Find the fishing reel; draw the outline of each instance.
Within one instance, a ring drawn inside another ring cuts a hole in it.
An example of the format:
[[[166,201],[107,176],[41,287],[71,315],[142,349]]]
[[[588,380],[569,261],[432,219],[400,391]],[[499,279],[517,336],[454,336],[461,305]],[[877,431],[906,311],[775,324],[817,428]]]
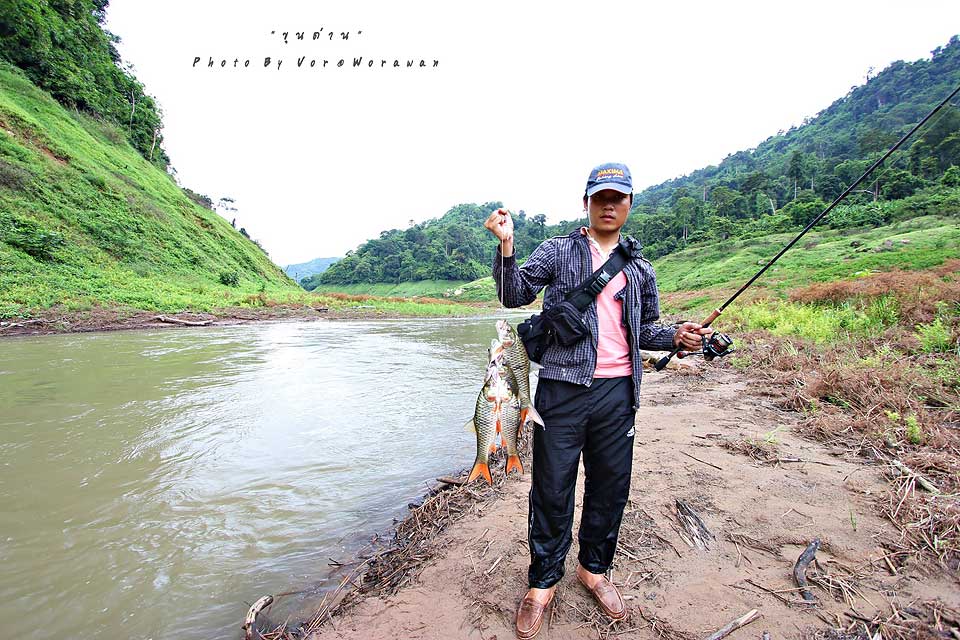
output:
[[[679,351],[676,356],[681,359],[689,356],[698,355],[703,355],[706,361],[711,361],[716,358],[721,358],[735,351],[733,340],[728,335],[718,332],[714,332],[703,344],[702,350],[690,352]]]

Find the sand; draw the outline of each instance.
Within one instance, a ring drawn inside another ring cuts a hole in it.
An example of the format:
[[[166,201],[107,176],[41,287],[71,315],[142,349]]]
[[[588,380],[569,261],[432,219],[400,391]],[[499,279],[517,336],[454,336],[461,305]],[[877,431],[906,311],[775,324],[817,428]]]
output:
[[[612,575],[628,603],[629,618],[615,625],[606,620],[575,576],[576,538],[567,559],[566,571],[539,638],[704,638],[754,608],[762,617],[727,637],[759,639],[765,630],[774,638],[812,637],[812,630],[856,624],[855,617],[891,616],[892,607],[922,609],[922,603],[938,599],[950,607],[960,607],[960,587],[947,573],[909,564],[894,573],[882,558],[881,541],[898,536],[895,527],[879,516],[878,501],[887,501],[888,483],[881,468],[795,435],[792,428],[803,416],[776,408],[776,395],[731,369],[711,366],[700,375],[646,373],[634,447],[633,482]],[[504,483],[499,499],[465,516],[436,537],[437,554],[407,586],[391,597],[369,597],[338,613],[311,638],[321,640],[336,638],[392,639],[512,638],[516,605],[525,592],[529,557],[526,545],[527,501],[530,473]],[[823,544],[809,572],[833,575],[849,588],[847,598],[816,585],[811,589],[820,606],[803,605],[792,576],[793,566],[806,545],[817,536]],[[682,536],[676,506],[678,498],[693,507],[713,536],[707,549],[694,548]],[[770,464],[723,446],[724,442],[761,444],[785,462]],[[577,506],[582,496],[582,469]]]

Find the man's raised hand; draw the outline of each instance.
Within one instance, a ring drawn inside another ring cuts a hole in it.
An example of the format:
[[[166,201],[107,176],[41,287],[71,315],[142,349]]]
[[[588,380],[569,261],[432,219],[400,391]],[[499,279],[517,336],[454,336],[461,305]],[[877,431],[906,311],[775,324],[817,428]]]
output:
[[[508,210],[504,208],[499,208],[490,214],[490,215],[483,225],[500,240],[507,240],[513,238],[514,228],[512,218]]]
[[[513,242],[514,228],[512,218],[509,211],[504,208],[499,208],[491,213],[483,225],[502,243],[501,252],[504,257],[508,257],[513,255]]]

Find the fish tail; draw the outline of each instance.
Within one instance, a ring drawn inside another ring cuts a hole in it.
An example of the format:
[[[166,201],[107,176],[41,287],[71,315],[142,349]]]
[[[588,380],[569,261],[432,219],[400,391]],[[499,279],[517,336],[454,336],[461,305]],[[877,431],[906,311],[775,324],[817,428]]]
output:
[[[507,460],[505,473],[509,474],[511,470],[516,469],[522,474],[523,472],[523,468],[522,464],[518,455],[510,455]]]
[[[492,487],[492,479],[488,464],[484,462],[477,461],[474,466],[468,478],[468,483],[482,476]]]

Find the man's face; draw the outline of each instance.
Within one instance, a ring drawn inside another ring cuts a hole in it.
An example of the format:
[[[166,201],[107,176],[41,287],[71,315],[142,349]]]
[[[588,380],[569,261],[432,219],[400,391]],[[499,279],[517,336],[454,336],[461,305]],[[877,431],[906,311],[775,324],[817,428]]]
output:
[[[600,232],[617,232],[624,226],[630,209],[631,201],[631,194],[626,194],[610,189],[603,189],[589,198],[589,213],[590,227]]]

